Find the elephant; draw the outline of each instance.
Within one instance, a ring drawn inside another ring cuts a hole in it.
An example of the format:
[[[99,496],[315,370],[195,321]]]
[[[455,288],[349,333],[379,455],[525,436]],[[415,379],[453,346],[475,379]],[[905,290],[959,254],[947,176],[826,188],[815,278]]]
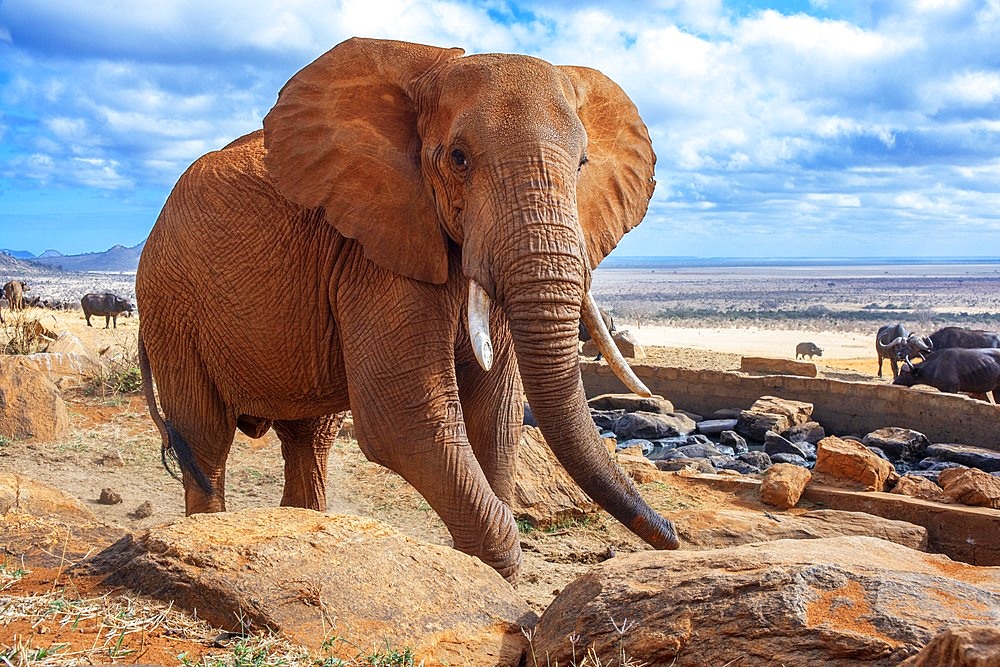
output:
[[[273,427],[281,443],[285,479],[281,505],[325,510],[327,457],[344,411],[352,411],[358,444],[367,458],[397,472],[423,496],[448,527],[454,548],[477,557],[515,585],[523,558],[511,506],[525,397],[555,457],[589,496],[654,548],[678,549],[674,524],[651,508],[604,448],[589,416],[577,353],[577,323],[582,319],[631,390],[648,395],[603,328],[590,289],[592,270],[644,216],[653,191],[655,158],[647,129],[626,93],[601,72],[514,54],[465,55],[461,49],[353,37],[331,49],[289,79],[259,129],[197,159],[177,181],[150,233],[136,275],[136,302],[141,314],[138,344],[144,392],[164,446],[180,464],[187,513],[225,511],[225,464],[236,429],[257,438]],[[287,294],[263,320],[257,310],[260,291]],[[209,286],[215,298],[175,288],[179,282]]]
[[[6,282],[3,286],[3,294],[8,302],[8,307],[10,311],[19,311],[24,309],[24,293],[31,290],[26,282],[12,280]]]

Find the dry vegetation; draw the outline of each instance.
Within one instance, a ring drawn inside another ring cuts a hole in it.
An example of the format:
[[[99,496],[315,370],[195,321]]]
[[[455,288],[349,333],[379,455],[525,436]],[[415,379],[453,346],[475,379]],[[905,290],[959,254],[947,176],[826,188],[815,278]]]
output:
[[[124,662],[201,665],[419,665],[405,646],[362,647],[351,661],[311,653],[274,637],[230,636],[167,604],[103,586],[100,581],[70,567],[76,562],[52,551],[26,559],[8,550],[0,556],[0,665]],[[138,319],[119,319],[118,329],[87,328],[80,311],[55,312],[32,309],[0,331],[0,343],[9,353],[18,322],[36,318],[52,331],[71,331],[110,363],[79,387],[63,389],[71,417],[71,435],[54,443],[0,440],[0,468],[51,484],[77,497],[103,521],[133,532],[183,516],[182,488],[160,465],[159,438],[136,388],[135,350]],[[661,319],[696,326],[702,323],[779,322],[784,328],[807,326],[827,330],[863,328],[898,319],[914,325],[946,313],[975,313],[982,325],[996,325],[1000,307],[1000,277],[986,276],[964,279],[778,277],[718,273],[676,274],[598,271],[593,287],[598,299],[634,325]],[[396,475],[365,460],[350,437],[340,437],[332,453],[329,483],[331,512],[371,515],[414,537],[437,544],[449,544],[448,532],[426,502]],[[591,520],[538,530],[522,524],[525,564],[520,590],[533,609],[541,613],[562,586],[611,553],[645,549],[632,534],[603,514]],[[237,435],[229,462],[227,502],[231,510],[277,506],[281,493],[281,456],[276,438],[271,432],[258,441]],[[33,293],[45,298],[77,301],[87,291],[113,291],[129,299],[135,298],[131,275],[42,274],[27,277]],[[746,500],[678,481],[677,486],[645,485],[642,492],[659,511],[739,505]],[[679,349],[652,350],[651,360],[705,368],[734,368],[739,356]],[[627,665],[628,620],[622,618],[620,654],[612,656],[587,655],[586,638],[579,638],[579,665]],[[124,500],[118,505],[96,503],[103,488],[114,489]],[[838,318],[838,312],[870,313],[873,321]],[[780,320],[762,314],[775,311],[803,313]],[[545,656],[530,656],[528,664],[546,665]]]

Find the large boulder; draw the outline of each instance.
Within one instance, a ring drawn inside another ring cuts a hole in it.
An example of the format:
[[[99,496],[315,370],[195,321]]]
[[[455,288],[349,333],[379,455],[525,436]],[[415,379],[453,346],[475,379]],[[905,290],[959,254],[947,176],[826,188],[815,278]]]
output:
[[[868,447],[877,447],[882,451],[892,460],[904,459],[909,460],[917,460],[923,458],[930,442],[923,434],[913,430],[899,427],[885,427],[867,434],[861,441]]]
[[[569,518],[578,518],[599,511],[600,507],[586,495],[572,479],[555,457],[538,428],[524,426],[517,457],[514,492],[511,502],[511,509],[516,517],[526,519],[536,526],[547,526]]]
[[[628,330],[615,331],[612,335],[612,339],[624,358],[641,360],[646,358],[646,354],[644,349],[632,332]],[[582,353],[585,357],[594,358],[598,354],[599,350],[595,341],[592,339],[584,343]]]
[[[1000,478],[974,468],[967,468],[955,467],[942,470],[938,477],[938,483],[942,488],[945,494],[952,502],[968,505],[1000,509]]]
[[[748,439],[763,443],[767,431],[782,433],[792,426],[809,422],[813,411],[813,404],[770,396],[761,396],[749,409],[741,411],[735,431]]]
[[[643,397],[633,393],[610,393],[596,396],[588,400],[588,406],[594,410],[603,411],[610,411],[621,410],[628,413],[637,411],[659,414],[671,414],[675,410],[673,404],[668,400],[660,396]]]
[[[220,628],[241,633],[269,629],[315,650],[324,649],[345,662],[381,646],[408,646],[425,665],[508,665],[516,662],[526,645],[520,628],[533,626],[536,616],[516,592],[498,573],[477,559],[447,547],[417,541],[373,519],[353,516],[335,516],[295,507],[195,515],[121,540],[91,561],[94,571],[107,574],[105,582],[173,602]]]
[[[789,539],[818,539],[848,536],[875,537],[917,550],[926,551],[928,543],[927,528],[903,521],[887,519],[866,513],[826,509],[793,514],[789,513],[773,514],[768,512],[734,509],[702,509],[671,512],[669,517],[674,521],[683,550],[699,550],[716,549],[752,543]]]
[[[788,509],[795,506],[812,475],[809,469],[787,463],[779,463],[772,466],[764,473],[760,489],[761,502],[782,509]]]
[[[64,437],[69,431],[69,418],[66,406],[56,386],[30,361],[16,356],[0,355],[0,437],[15,439],[33,439],[41,441],[50,441]]]
[[[103,365],[100,357],[84,345],[76,335],[65,331],[45,347],[45,351],[25,356],[38,368],[46,373],[50,380],[59,384],[79,384],[89,377],[93,377],[102,371]]]
[[[995,472],[1000,471],[1000,451],[991,450],[983,448],[957,444],[939,444],[929,445],[926,449],[926,456],[942,460],[980,469],[986,472]]]
[[[891,463],[875,454],[859,441],[842,439],[835,436],[828,436],[817,444],[817,459],[813,470],[815,482],[866,491],[884,491],[889,481],[896,482],[897,476]]]
[[[917,654],[900,663],[899,667],[997,667],[1000,663],[1000,628],[987,626],[973,626],[949,629],[938,634]]]
[[[776,664],[792,667],[879,665],[889,667],[915,653],[945,628],[971,624],[1000,625],[1000,568],[973,567],[871,537],[843,537],[813,540],[782,540],[707,551],[643,552],[622,555],[599,564],[564,588],[544,613],[533,640],[533,650],[553,663],[571,664],[570,634],[580,635],[599,657],[620,655],[622,648],[632,661],[679,667],[700,667],[705,665]]]
[[[658,414],[640,411],[624,414],[615,421],[613,428],[614,433],[622,440],[637,439],[655,440],[688,435],[696,431],[696,423],[691,418],[679,413],[667,414]]]
[[[951,500],[940,486],[933,481],[922,476],[910,474],[907,474],[902,476],[890,492],[899,495],[903,495],[928,501],[946,503],[951,502]]]

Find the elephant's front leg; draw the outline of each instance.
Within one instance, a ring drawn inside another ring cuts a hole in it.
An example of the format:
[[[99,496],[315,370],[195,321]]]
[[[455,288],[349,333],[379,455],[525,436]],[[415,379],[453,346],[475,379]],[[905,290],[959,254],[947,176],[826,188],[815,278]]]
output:
[[[316,418],[288,421],[275,421],[273,426],[280,439],[285,468],[284,472],[285,480],[281,506],[301,507],[321,511],[326,511],[326,475],[329,452],[347,414],[342,412]]]
[[[366,294],[364,301],[358,300],[358,319],[351,318],[352,300],[341,302],[341,331],[352,409],[358,441],[368,458],[398,472],[425,498],[449,529],[456,549],[480,558],[514,584],[521,566],[521,552],[515,523],[509,507],[496,497],[468,441],[455,373],[454,345],[459,307],[445,300],[448,286],[418,285],[396,290],[389,288]],[[391,320],[379,325],[380,319]]]

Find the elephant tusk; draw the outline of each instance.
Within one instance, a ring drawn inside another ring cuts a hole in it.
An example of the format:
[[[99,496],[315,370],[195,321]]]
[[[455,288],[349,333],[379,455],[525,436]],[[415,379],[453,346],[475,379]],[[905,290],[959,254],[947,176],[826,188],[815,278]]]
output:
[[[468,327],[471,343],[477,360],[484,370],[489,371],[493,364],[493,347],[489,330],[490,298],[483,288],[474,281],[470,279],[468,293]]]
[[[598,307],[592,294],[588,292],[583,304],[581,318],[585,326],[609,365],[622,382],[633,392],[644,397],[649,397],[653,394],[636,375],[630,367],[613,340],[599,313]]]

